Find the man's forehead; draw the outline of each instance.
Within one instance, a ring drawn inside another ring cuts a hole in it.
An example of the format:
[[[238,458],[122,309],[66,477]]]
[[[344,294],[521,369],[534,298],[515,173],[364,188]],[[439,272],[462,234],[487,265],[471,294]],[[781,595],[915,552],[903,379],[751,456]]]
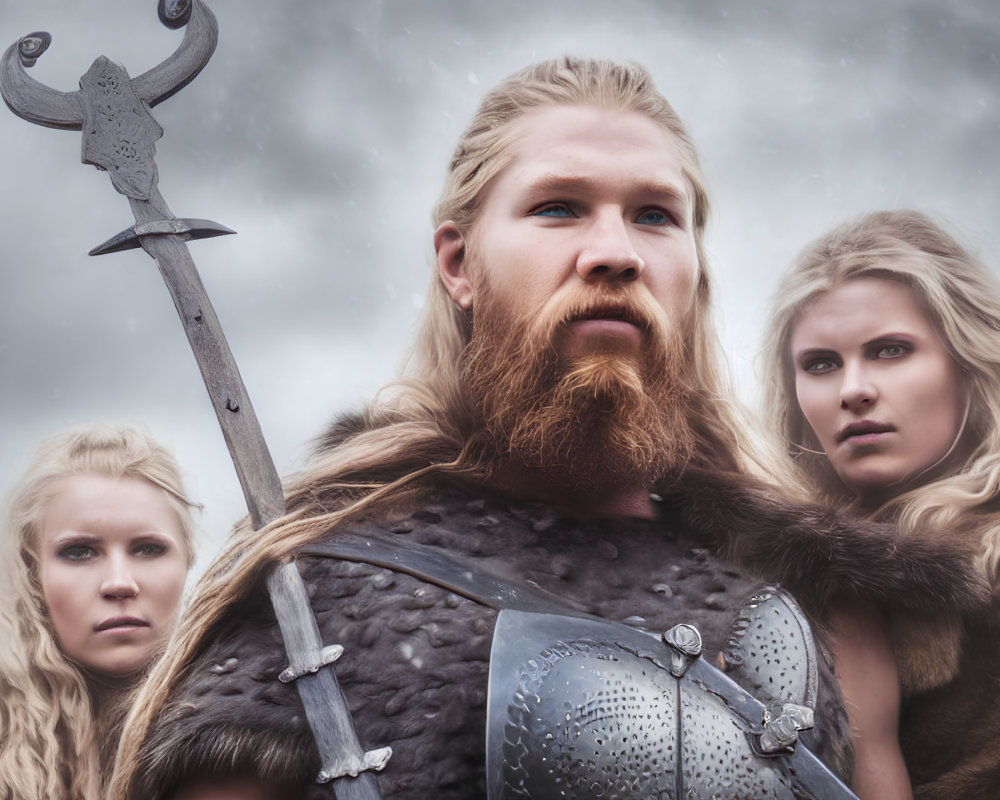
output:
[[[570,106],[558,105],[529,111],[514,125],[509,152],[509,162],[503,172],[510,175],[509,179],[546,189],[574,188],[589,189],[606,180],[627,181],[632,189],[688,201],[691,195],[689,183],[685,176],[680,144],[673,133],[640,112],[623,109],[605,109],[589,106]]]

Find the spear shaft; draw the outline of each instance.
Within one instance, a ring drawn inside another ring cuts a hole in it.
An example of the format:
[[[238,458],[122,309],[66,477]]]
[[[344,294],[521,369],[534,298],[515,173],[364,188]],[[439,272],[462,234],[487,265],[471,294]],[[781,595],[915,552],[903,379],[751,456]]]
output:
[[[235,360],[186,244],[179,235],[156,233],[139,235],[142,248],[155,260],[173,300],[196,359],[238,475],[254,529],[261,528],[284,514],[284,499],[281,483]],[[156,202],[130,199],[138,230],[144,230],[143,223],[160,223],[164,218],[156,207],[163,204],[158,191],[154,190]]]

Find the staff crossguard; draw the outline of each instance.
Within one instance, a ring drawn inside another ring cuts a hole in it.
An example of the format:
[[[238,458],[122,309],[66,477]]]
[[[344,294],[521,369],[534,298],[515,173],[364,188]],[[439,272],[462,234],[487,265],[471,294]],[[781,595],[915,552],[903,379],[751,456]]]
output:
[[[55,128],[83,130],[82,161],[108,172],[115,188],[133,203],[137,224],[89,252],[92,256],[141,246],[142,234],[176,235],[186,240],[234,233],[230,229],[207,220],[178,219],[170,212],[156,187],[155,142],[164,133],[148,109],[171,96],[193,80],[210,59],[217,43],[217,25],[207,7],[200,13],[189,3],[160,3],[160,20],[173,29],[188,24],[182,46],[166,61],[135,79],[130,79],[124,67],[104,57],[99,57],[80,81],[81,90],[70,93],[57,92],[29,77],[22,67],[32,67],[52,42],[47,32],[30,33],[6,52],[2,68],[3,98],[14,113],[34,123]]]
[[[186,27],[183,41],[170,57],[137,78],[130,78],[125,68],[101,55],[81,79],[79,92],[61,93],[33,79],[26,72],[49,47],[52,37],[43,31],[29,34],[7,49],[0,61],[0,93],[10,109],[21,118],[48,127],[83,131],[82,161],[108,172],[115,189],[128,198],[136,224],[90,251],[95,256],[141,246],[157,263],[180,316],[220,424],[256,530],[285,514],[282,486],[235,361],[185,242],[235,232],[209,220],[176,218],[170,211],[156,186],[155,143],[164,132],[148,110],[182,89],[199,74],[216,50],[218,27],[213,13],[199,0],[158,0],[160,22],[173,29]],[[324,647],[297,566],[292,562],[275,567],[268,579],[268,589],[285,643],[289,666],[281,677],[296,684],[320,754],[322,769],[317,782],[329,783],[337,800],[377,800],[381,797],[373,771],[382,770],[391,753],[388,747],[365,753],[357,738],[352,719],[332,666],[338,645]]]

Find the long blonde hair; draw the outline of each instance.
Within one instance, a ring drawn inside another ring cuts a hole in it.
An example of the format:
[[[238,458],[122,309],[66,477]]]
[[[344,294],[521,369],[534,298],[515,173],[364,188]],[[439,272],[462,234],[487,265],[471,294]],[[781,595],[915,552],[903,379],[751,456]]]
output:
[[[62,480],[73,475],[88,474],[142,478],[162,488],[181,522],[189,567],[193,558],[192,521],[177,465],[171,454],[138,427],[94,423],[44,440],[11,496],[0,556],[0,684],[0,797],[28,800],[95,800],[102,796],[102,779],[106,779],[100,757],[105,731],[96,730],[92,697],[78,666],[65,658],[59,648],[46,609],[39,572],[38,533],[45,504]]]
[[[261,579],[266,568],[304,543],[317,538],[356,515],[398,507],[416,498],[425,478],[446,473],[481,482],[486,472],[465,447],[477,423],[476,411],[468,406],[459,373],[459,362],[469,337],[468,320],[452,301],[435,272],[424,319],[402,377],[382,390],[365,410],[363,424],[334,447],[321,448],[286,489],[288,515],[259,532],[240,528],[200,582],[173,645],[147,684],[128,725],[120,754],[121,771],[113,786],[114,796],[129,796],[138,771],[137,752],[164,700],[227,607]],[[764,475],[768,470],[749,441],[751,426],[746,423],[728,382],[710,312],[711,288],[704,253],[704,236],[709,206],[695,148],[679,117],[653,83],[647,69],[635,64],[566,57],[533,64],[508,78],[487,94],[454,151],[442,196],[432,217],[436,226],[450,219],[466,237],[476,224],[485,190],[509,162],[514,122],[535,108],[557,105],[586,105],[640,112],[664,127],[673,136],[694,201],[693,220],[699,263],[697,298],[686,348],[694,395],[689,411],[698,442],[698,460],[705,466]]]
[[[762,353],[762,385],[769,388],[765,412],[771,428],[782,436],[795,463],[830,503],[842,506],[854,501],[852,493],[837,477],[817,443],[797,403],[790,340],[796,324],[813,300],[844,281],[866,276],[898,281],[909,287],[962,374],[967,410],[957,449],[964,458],[952,473],[895,497],[875,512],[875,516],[896,518],[903,531],[920,528],[983,536],[983,569],[995,580],[1000,557],[1000,419],[1000,286],[995,277],[953,237],[924,214],[910,210],[875,212],[840,225],[805,248],[783,278],[776,295]]]

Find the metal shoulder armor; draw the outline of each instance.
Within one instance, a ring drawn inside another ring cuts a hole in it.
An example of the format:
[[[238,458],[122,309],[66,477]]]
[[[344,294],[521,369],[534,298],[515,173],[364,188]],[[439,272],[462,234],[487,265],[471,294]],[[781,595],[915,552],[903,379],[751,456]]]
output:
[[[771,589],[751,599],[738,634],[744,658],[736,678],[747,685],[748,674],[770,687],[760,700],[701,657],[701,638],[695,627],[681,624],[660,636],[613,622],[507,610],[500,613],[495,630],[490,668],[487,731],[488,800],[590,798],[698,800],[712,798],[853,798],[851,791],[798,740],[798,731],[812,727],[816,680],[815,648],[807,621],[787,594]]]

